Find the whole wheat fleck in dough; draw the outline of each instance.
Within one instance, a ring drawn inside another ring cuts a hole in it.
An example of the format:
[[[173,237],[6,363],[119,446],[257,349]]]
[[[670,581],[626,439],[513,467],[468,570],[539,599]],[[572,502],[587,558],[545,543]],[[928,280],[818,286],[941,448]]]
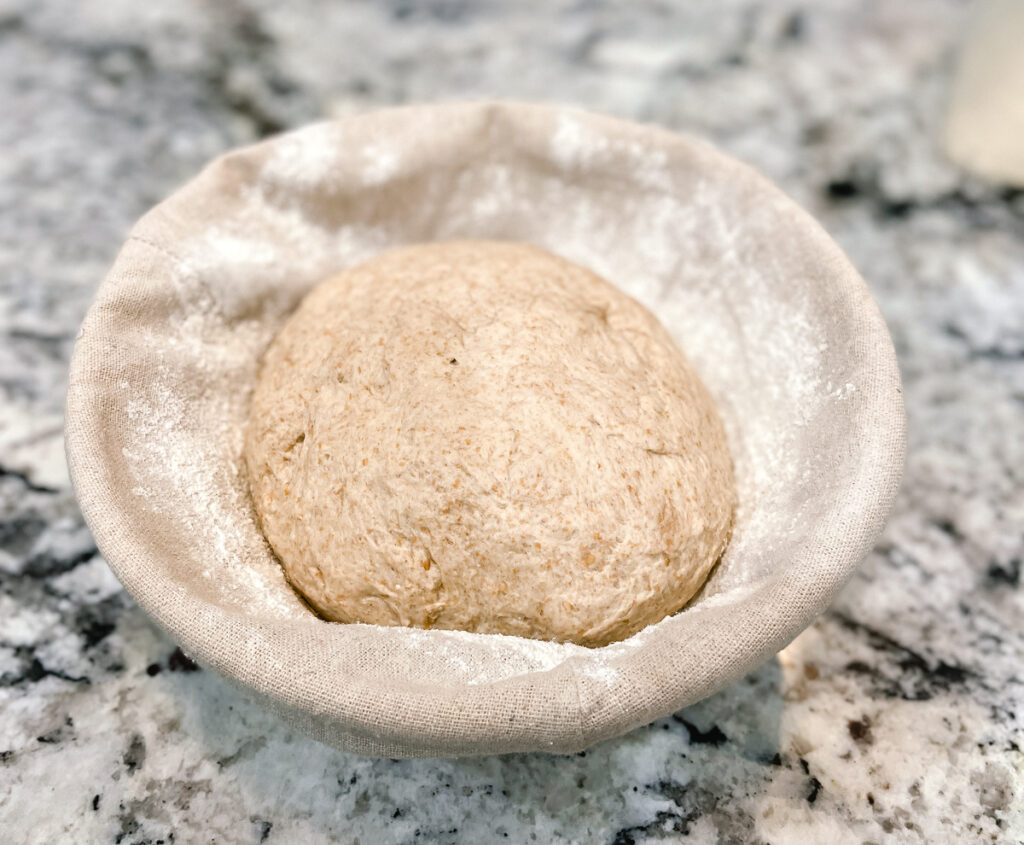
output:
[[[268,349],[253,400],[245,451],[256,511],[290,581],[322,615],[337,621],[461,629],[598,645],[623,638],[681,608],[698,590],[728,542],[736,496],[730,457],[714,402],[666,331],[645,308],[591,272],[534,247],[499,242],[456,242],[412,246],[387,253],[322,283],[310,293]]]

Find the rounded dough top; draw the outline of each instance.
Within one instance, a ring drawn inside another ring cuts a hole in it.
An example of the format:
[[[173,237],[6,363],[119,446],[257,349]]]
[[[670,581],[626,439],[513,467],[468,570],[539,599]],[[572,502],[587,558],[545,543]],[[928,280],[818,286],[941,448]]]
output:
[[[647,309],[586,269],[531,246],[496,242],[451,242],[402,247],[330,278],[313,289],[268,348],[253,399],[245,450],[254,503],[265,534],[290,580],[315,610],[331,620],[509,634],[595,646],[622,639],[678,610],[698,591],[727,544],[736,498],[730,455],[713,400],[668,334]]]

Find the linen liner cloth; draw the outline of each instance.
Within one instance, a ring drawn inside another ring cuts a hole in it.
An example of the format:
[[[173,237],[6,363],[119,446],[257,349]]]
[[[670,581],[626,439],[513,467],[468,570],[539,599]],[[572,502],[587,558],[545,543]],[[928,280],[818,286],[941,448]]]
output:
[[[86,317],[72,357],[65,440],[71,473],[83,513],[106,560],[137,602],[193,656],[251,693],[294,726],[337,748],[374,756],[448,756],[532,750],[574,752],[674,712],[735,680],[781,648],[823,611],[880,532],[898,486],[905,447],[904,414],[893,344],[865,285],[836,245],[810,217],[756,172],[692,138],[573,109],[516,103],[486,102],[408,107],[311,126],[222,156],[136,224]],[[314,617],[291,591],[256,525],[241,461],[242,431],[262,351],[305,292],[323,277],[396,244],[460,238],[509,239],[533,243],[593,269],[652,309],[686,352],[720,406],[735,463],[740,502],[731,547],[701,594],[688,608],[620,643],[597,649],[489,635],[330,623]]]

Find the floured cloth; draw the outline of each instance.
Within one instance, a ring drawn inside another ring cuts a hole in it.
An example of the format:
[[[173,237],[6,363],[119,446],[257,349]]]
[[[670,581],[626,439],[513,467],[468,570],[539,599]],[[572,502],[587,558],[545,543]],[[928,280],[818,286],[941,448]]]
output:
[[[375,756],[448,756],[532,750],[572,752],[667,715],[724,687],[784,646],[822,611],[870,548],[895,496],[903,466],[904,414],[893,344],[866,287],[840,250],[811,218],[756,172],[692,138],[581,111],[537,105],[484,102],[396,109],[304,128],[225,155],[137,223],[85,319],[71,364],[66,432],[69,467],[83,512],[104,556],[136,601],[194,657],[243,687],[298,728],[342,749]],[[733,456],[739,501],[731,544],[703,591],[688,608],[618,643],[595,649],[506,636],[326,622],[313,615],[290,588],[256,523],[241,457],[246,416],[261,354],[303,295],[321,279],[394,245],[449,239],[498,239],[532,243],[591,269],[649,307],[680,345],[718,404]]]

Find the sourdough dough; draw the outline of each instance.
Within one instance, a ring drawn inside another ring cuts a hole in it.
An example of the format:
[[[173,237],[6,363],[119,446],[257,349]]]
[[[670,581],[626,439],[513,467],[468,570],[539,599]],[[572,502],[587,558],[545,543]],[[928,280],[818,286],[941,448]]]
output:
[[[596,646],[621,639],[681,608],[697,592],[728,542],[736,495],[724,432],[711,397],[665,330],[645,308],[591,272],[537,248],[497,241],[416,245],[387,253],[321,283],[308,295],[268,349],[254,396],[244,452],[256,511],[290,581],[319,613],[332,620],[510,634]]]

